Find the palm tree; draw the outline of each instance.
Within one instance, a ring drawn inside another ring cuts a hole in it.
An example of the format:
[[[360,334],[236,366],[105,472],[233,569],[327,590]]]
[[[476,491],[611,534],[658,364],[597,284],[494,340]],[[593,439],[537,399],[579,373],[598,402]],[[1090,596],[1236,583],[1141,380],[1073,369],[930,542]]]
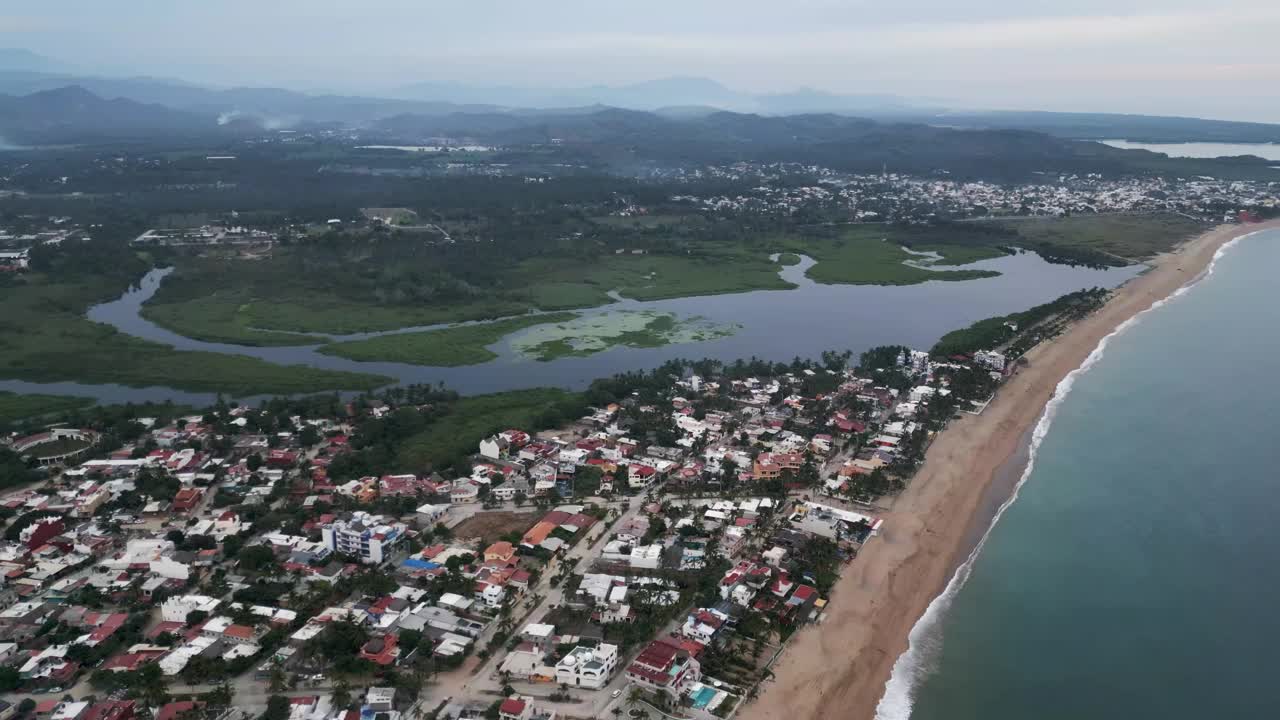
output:
[[[274,666],[270,673],[269,688],[272,693],[279,693],[285,689],[286,681],[286,677],[284,671],[278,666]]]

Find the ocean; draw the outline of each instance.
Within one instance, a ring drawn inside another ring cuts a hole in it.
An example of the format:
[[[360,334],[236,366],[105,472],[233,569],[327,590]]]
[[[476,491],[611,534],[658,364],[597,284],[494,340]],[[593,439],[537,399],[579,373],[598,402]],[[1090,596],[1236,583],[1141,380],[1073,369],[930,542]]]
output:
[[[1280,526],[1276,510],[1280,505],[1280,391],[1280,304],[1272,293],[1280,263],[1280,231],[1268,231],[1238,240],[1221,252],[1209,276],[1115,332],[1081,369],[1067,379],[1034,432],[1030,464],[1014,500],[1005,507],[975,554],[912,632],[911,649],[897,662],[877,720],[1176,719],[1280,717],[1276,649],[1280,642]]]

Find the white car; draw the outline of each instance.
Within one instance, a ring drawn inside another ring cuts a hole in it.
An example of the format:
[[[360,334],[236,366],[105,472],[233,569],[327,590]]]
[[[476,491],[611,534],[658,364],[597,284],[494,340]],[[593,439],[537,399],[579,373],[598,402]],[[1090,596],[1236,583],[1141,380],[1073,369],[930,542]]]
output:
[[[619,697],[622,693],[622,689],[617,689],[612,692],[610,697],[615,699]]]

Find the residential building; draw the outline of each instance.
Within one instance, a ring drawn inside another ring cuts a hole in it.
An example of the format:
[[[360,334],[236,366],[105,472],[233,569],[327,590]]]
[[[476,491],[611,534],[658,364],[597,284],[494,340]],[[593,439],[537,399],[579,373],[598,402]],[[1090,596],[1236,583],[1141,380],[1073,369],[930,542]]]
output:
[[[576,647],[562,658],[556,665],[556,682],[575,687],[598,689],[606,686],[616,668],[618,659],[618,646],[604,643],[592,648],[580,646]]]
[[[650,642],[626,670],[627,677],[638,685],[665,692],[673,697],[677,697],[686,685],[700,679],[700,663],[674,639],[659,639]]]
[[[322,542],[332,551],[355,557],[365,564],[379,564],[389,560],[393,552],[405,545],[407,528],[403,523],[389,521],[381,516],[358,511],[345,520],[339,520],[322,527]]]

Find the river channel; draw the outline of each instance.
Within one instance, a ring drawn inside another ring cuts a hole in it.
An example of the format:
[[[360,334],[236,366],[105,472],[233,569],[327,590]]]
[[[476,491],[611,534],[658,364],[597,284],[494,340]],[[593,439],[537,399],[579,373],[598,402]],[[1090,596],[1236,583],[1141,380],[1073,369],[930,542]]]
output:
[[[509,335],[490,347],[499,357],[487,363],[458,367],[435,367],[387,362],[362,362],[316,352],[320,344],[283,347],[255,347],[195,340],[167,330],[140,316],[140,307],[156,293],[171,269],[153,269],[120,298],[90,308],[88,319],[113,326],[123,333],[186,350],[247,355],[275,363],[379,374],[395,378],[397,384],[439,383],[467,395],[541,386],[583,389],[591,380],[621,372],[652,368],[669,359],[709,357],[727,361],[753,357],[785,362],[795,357],[814,357],[829,349],[860,351],[881,344],[901,344],[926,350],[943,334],[984,318],[1016,312],[1082,288],[1117,286],[1142,271],[1141,266],[1104,269],[1078,268],[1048,263],[1030,252],[968,264],[964,268],[997,270],[997,277],[959,282],[934,281],[904,286],[832,285],[815,283],[804,274],[815,262],[808,258],[779,272],[797,288],[650,301],[620,299],[610,305],[579,311],[585,316],[631,309],[672,314],[681,319],[696,318],[737,328],[730,336],[651,348],[614,347],[587,357],[566,357],[547,362],[532,360],[512,349],[512,342],[534,327]],[[105,403],[161,401],[206,405],[215,396],[163,387],[140,388],[67,382],[45,383],[2,380],[0,391],[88,396]],[[330,337],[334,340],[351,340],[430,329],[434,326]]]

